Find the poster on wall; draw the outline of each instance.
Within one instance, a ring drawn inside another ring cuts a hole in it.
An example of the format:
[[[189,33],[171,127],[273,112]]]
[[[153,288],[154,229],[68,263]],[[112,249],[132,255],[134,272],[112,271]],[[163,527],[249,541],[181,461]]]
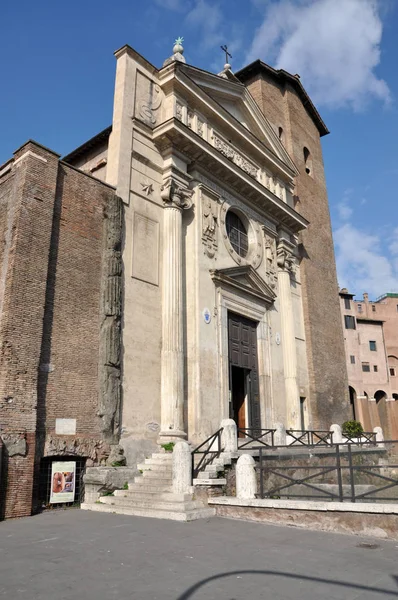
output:
[[[75,497],[75,486],[76,462],[52,462],[51,481],[51,486],[50,503],[66,503],[73,502]]]

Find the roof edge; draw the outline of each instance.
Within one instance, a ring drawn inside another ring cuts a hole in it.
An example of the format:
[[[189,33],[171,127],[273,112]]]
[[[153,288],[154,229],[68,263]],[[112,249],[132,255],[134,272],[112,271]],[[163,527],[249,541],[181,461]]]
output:
[[[109,137],[111,133],[112,129],[112,124],[105,129],[100,132],[66,155],[62,157],[62,161],[66,162],[75,160],[94,147],[101,142],[106,141]]]
[[[306,108],[314,122],[319,132],[321,137],[330,133],[327,127],[311,99],[305,89],[299,78],[282,69],[275,69],[259,59],[244,67],[235,73],[235,75],[243,84],[250,77],[262,71],[264,71],[275,79],[281,81],[288,82],[296,89],[305,108]]]

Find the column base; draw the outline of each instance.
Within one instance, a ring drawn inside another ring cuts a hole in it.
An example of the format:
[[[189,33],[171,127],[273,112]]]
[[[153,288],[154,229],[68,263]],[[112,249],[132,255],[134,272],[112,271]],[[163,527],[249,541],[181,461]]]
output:
[[[181,430],[176,430],[172,429],[174,430],[169,430],[161,431],[158,438],[157,443],[159,444],[163,444],[171,442],[177,442],[182,440],[186,440],[187,436],[187,433]]]

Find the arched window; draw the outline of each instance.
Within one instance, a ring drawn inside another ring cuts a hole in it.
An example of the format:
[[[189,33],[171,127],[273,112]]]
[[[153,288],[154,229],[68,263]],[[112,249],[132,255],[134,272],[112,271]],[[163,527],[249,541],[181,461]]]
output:
[[[244,257],[248,254],[248,234],[243,222],[238,215],[234,211],[228,210],[226,217],[226,228],[228,237],[231,244],[233,248],[239,256]]]
[[[285,135],[284,137],[284,131],[282,127],[279,127],[278,130],[278,135],[280,140],[284,145],[285,138],[284,140]]]
[[[312,161],[311,154],[308,148],[304,146],[303,150],[304,162],[305,166],[305,170],[308,175],[312,175]]]

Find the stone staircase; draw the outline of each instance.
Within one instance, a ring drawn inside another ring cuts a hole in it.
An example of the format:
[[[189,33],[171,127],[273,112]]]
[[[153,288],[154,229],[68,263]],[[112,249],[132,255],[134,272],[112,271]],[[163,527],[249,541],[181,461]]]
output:
[[[188,521],[215,516],[215,509],[206,506],[200,501],[194,499],[193,493],[177,494],[173,493],[172,480],[172,453],[159,452],[146,459],[145,463],[136,465],[142,474],[134,478],[134,482],[128,482],[128,490],[115,490],[112,495],[102,496],[94,503],[85,503],[81,504],[82,509],[95,511],[174,520],[181,521]]]

